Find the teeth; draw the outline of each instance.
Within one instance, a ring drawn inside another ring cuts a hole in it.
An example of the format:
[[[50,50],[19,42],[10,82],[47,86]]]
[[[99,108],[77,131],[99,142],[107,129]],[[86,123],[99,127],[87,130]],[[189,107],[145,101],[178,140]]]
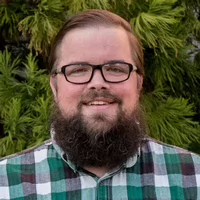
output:
[[[110,104],[108,102],[100,101],[94,101],[92,102],[91,102],[87,105],[105,105]]]

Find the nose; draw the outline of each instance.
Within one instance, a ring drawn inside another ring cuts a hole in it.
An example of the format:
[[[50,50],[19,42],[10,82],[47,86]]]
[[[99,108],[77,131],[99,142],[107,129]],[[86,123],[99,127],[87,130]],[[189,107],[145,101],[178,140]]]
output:
[[[93,76],[91,80],[87,85],[88,88],[91,89],[101,90],[102,89],[109,89],[110,86],[108,82],[106,82],[103,78],[100,70],[95,70]]]

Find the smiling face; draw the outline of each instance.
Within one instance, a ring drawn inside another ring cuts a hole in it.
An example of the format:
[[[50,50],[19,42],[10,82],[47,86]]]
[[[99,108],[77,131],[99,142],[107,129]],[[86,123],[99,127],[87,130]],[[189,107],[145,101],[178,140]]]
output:
[[[102,129],[109,124],[112,125],[116,120],[122,110],[128,116],[135,110],[138,103],[141,84],[141,78],[136,72],[132,72],[129,79],[120,83],[111,83],[105,82],[99,70],[95,70],[93,78],[89,83],[83,84],[75,84],[67,82],[63,74],[59,74],[51,77],[51,87],[54,94],[55,103],[58,105],[64,116],[71,116],[78,113],[82,115],[85,121],[90,126],[96,129]],[[81,28],[72,30],[66,34],[58,48],[57,57],[57,69],[60,69],[64,65],[75,63],[87,63],[97,65],[107,63],[113,61],[118,61],[130,63],[134,65],[131,54],[131,50],[127,34],[122,28],[114,27],[90,27],[86,28]]]

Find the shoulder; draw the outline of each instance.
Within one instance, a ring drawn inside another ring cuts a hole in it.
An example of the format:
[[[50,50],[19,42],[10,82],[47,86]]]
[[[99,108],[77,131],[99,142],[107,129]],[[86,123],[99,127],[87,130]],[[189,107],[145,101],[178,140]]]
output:
[[[140,154],[138,158],[138,165],[142,178],[144,184],[154,186],[151,188],[156,188],[157,193],[159,196],[163,194],[167,195],[169,199],[200,199],[199,193],[200,189],[200,157],[199,155],[178,147],[160,142],[150,138],[145,138],[143,145],[140,149]]]
[[[49,152],[52,148],[53,149],[51,140],[47,140],[38,146],[31,148],[25,150],[19,153],[14,154],[0,159],[0,172],[2,168],[3,170],[3,166],[7,165],[11,166],[20,165],[28,165],[33,164],[42,160],[43,160],[48,157],[48,150]]]
[[[142,146],[141,151],[142,153],[151,157],[154,159],[154,163],[156,161],[160,162],[162,159],[165,164],[170,166],[180,165],[183,167],[190,167],[194,166],[195,168],[199,168],[200,166],[200,155],[197,154],[181,148],[179,147],[163,143],[159,141],[155,140],[151,138],[147,138],[144,143],[143,148]]]
[[[191,154],[195,155],[200,158],[200,155],[197,154],[189,151],[180,147],[164,143],[155,139],[149,137],[147,138],[146,138],[144,143],[146,147],[146,149],[148,149],[155,152],[156,153],[160,154],[161,153],[169,153],[173,154],[174,153]]]

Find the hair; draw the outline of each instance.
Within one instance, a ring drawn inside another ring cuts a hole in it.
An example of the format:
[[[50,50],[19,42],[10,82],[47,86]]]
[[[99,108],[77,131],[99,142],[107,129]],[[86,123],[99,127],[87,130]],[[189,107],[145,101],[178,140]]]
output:
[[[128,38],[129,40],[132,53],[132,58],[137,68],[137,73],[143,75],[144,75],[144,64],[143,51],[142,46],[140,41],[132,30],[130,24],[125,20],[119,16],[115,14],[105,10],[89,10],[78,14],[78,15],[74,16],[67,21],[63,26],[55,38],[53,43],[51,49],[48,62],[49,66],[49,70],[51,73],[54,69],[55,71],[56,65],[57,55],[58,49],[65,35],[70,31],[79,28],[79,29],[97,26],[108,27],[120,27],[124,29],[127,33]]]

